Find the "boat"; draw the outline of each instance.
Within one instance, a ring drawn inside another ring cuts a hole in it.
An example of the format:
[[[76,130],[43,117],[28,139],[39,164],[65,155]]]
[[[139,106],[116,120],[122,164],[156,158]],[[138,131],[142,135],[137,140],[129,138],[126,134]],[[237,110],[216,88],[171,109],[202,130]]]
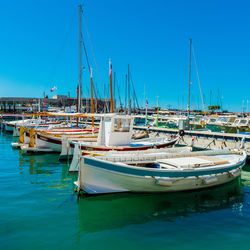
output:
[[[172,135],[163,137],[151,138],[132,140],[133,130],[133,117],[129,115],[103,114],[101,118],[98,137],[96,141],[88,141],[88,142],[73,140],[68,142],[71,148],[79,147],[81,150],[90,151],[110,151],[114,150],[119,151],[132,151],[145,150],[155,148],[165,148],[174,145],[178,140],[180,136]]]
[[[90,135],[82,137],[80,136],[65,136],[63,137],[58,135],[41,132],[37,132],[35,138],[35,144],[37,148],[42,147],[51,148],[52,151],[61,153],[61,159],[65,158],[67,159],[69,155],[73,155],[73,150],[76,145],[82,150],[89,151],[109,151],[113,150],[122,151],[129,151],[146,150],[152,148],[163,148],[171,146],[175,144],[179,138],[179,137],[175,135],[164,137],[152,138],[138,139],[134,140],[132,139],[133,133],[133,117],[129,115],[119,115],[112,113],[110,114],[104,114],[92,115],[94,116],[98,116],[101,118],[98,135],[94,137]],[[89,113],[88,116],[92,116]],[[24,149],[27,150],[26,146]]]
[[[212,131],[213,132],[231,132],[228,128],[233,124],[237,117],[238,116],[234,116],[231,115],[227,116],[220,116],[215,120],[213,116],[208,123],[207,121],[206,127]]]
[[[234,123],[229,126],[228,127],[228,131],[231,133],[250,133],[250,118],[248,117],[240,117],[242,118],[237,118],[234,122]]]
[[[45,130],[38,129],[38,130],[33,129],[25,130],[21,127],[20,137],[18,143],[13,143],[11,144],[13,148],[21,148],[22,152],[29,153],[56,152],[60,153],[62,149],[62,143],[65,138],[71,140],[77,138],[77,140],[88,140],[97,138],[98,128],[88,128],[84,129],[68,128],[61,129]],[[47,137],[54,138],[52,143]]]
[[[100,194],[126,192],[147,192],[151,193],[162,192],[169,192],[191,190],[201,189],[219,185],[229,182],[241,175],[241,169],[245,164],[247,156],[246,151],[215,150],[217,151],[210,150],[210,151],[193,152],[172,154],[162,157],[156,154],[154,156],[145,154],[140,158],[125,157],[85,156],[80,159],[80,167],[78,177],[78,181],[75,183],[78,187],[78,191],[82,190],[88,194]]]

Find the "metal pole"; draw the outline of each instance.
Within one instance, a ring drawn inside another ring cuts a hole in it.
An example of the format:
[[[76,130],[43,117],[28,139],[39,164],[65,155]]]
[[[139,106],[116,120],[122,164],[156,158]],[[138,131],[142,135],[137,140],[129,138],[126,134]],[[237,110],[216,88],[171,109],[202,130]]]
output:
[[[81,86],[82,76],[82,72],[81,51],[82,38],[81,29],[81,17],[82,7],[83,6],[79,5],[79,85],[78,92],[79,90],[78,97],[78,112],[81,112]]]
[[[128,114],[131,115],[131,106],[130,91],[130,76],[129,67],[129,63],[128,65]]]
[[[159,113],[159,102],[158,98],[159,98],[157,95],[157,116],[156,125],[158,129],[158,127]]]
[[[127,113],[126,108],[127,110],[127,73],[125,76],[125,113]]]
[[[112,114],[114,112],[113,105],[113,94],[112,79],[112,67],[111,60],[109,61],[110,73],[110,110]]]
[[[191,78],[191,53],[192,39],[189,39],[190,44],[189,57],[189,81],[188,96],[188,114],[190,114],[190,92]]]
[[[92,115],[94,112],[94,108],[93,93],[93,83],[92,70],[92,66],[91,69],[91,111]],[[94,127],[94,117],[92,117],[92,127]]]
[[[114,88],[112,89],[114,89],[113,93],[114,91],[113,100],[113,107],[114,105],[114,101],[115,103],[116,104],[116,72],[114,72]],[[115,106],[116,109],[116,105]]]

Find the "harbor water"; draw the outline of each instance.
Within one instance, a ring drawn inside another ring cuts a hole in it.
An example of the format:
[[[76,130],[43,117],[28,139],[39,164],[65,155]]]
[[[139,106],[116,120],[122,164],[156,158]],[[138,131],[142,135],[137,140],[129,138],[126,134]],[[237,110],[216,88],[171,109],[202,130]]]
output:
[[[92,197],[81,197],[78,203],[74,190],[74,182],[78,177],[68,173],[69,164],[58,162],[58,154],[34,155],[24,155],[18,150],[12,150],[10,144],[13,140],[13,136],[2,133],[0,137],[0,153],[1,157],[0,182],[0,195],[1,199],[0,214],[0,244],[2,249],[138,249],[249,249],[250,235],[250,165],[245,166],[242,173],[242,178],[228,184],[215,188],[192,192],[183,192],[167,194],[117,194]]]

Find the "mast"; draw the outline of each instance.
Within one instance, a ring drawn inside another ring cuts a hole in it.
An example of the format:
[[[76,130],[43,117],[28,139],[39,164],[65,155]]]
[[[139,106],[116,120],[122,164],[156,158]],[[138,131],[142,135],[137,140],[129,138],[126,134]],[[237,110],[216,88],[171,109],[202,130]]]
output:
[[[212,90],[210,90],[210,107],[212,104]]]
[[[131,115],[131,106],[130,91],[130,77],[129,64],[128,65],[128,114]]]
[[[44,92],[44,112],[46,112],[46,104],[45,91]]]
[[[116,105],[116,72],[114,72],[114,86],[113,91],[114,89],[113,103],[114,105],[114,101]]]
[[[219,110],[219,89],[218,87],[217,100],[217,111],[220,111]],[[217,113],[218,113],[219,112],[217,112]]]
[[[190,44],[189,53],[189,81],[188,96],[188,114],[190,114],[190,93],[191,77],[191,53],[192,39],[189,39]]]
[[[146,96],[145,98],[146,94],[146,89],[145,88],[146,88],[144,83],[144,106],[145,108],[146,102]]]
[[[68,92],[69,104],[69,108],[71,113],[71,107],[70,96],[70,92]]]
[[[90,70],[91,78],[91,111],[92,115],[94,112],[94,108],[93,93],[93,83],[92,70],[92,66]],[[94,117],[92,117],[92,127],[94,127]]]
[[[113,95],[112,80],[112,68],[111,59],[109,62],[109,67],[110,73],[109,71],[110,75],[110,109],[111,113],[114,113],[113,104]]]
[[[80,112],[81,110],[81,86],[82,76],[82,72],[81,51],[82,38],[81,29],[81,17],[82,7],[81,5],[77,6],[79,7],[79,78],[78,95],[78,101],[77,112]]]
[[[127,73],[125,76],[125,110],[124,108],[125,112],[126,113],[127,113],[126,108],[127,110]]]
[[[157,128],[158,128],[159,114],[159,99],[158,98],[159,98],[157,95],[157,117],[156,124]]]

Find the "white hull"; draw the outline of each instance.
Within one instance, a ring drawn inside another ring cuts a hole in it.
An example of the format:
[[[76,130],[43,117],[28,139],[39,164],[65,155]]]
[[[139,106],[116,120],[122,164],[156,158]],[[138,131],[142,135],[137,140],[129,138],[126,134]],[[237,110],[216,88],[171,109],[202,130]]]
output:
[[[220,185],[231,181],[241,175],[241,169],[245,164],[247,156],[246,152],[233,152],[220,150],[219,152],[214,151],[194,152],[175,154],[171,154],[158,158],[157,153],[153,154],[145,154],[144,158],[140,158],[131,155],[131,160],[127,156],[116,158],[109,156],[97,156],[93,157],[89,156],[82,157],[80,160],[80,167],[78,179],[78,189],[83,190],[89,194],[96,194],[120,192],[170,192],[200,189]]]
[[[81,188],[89,194],[113,193],[118,192],[171,192],[189,190],[193,190],[205,188],[220,185],[232,181],[237,177],[233,177],[227,172],[221,174],[217,174],[216,177],[217,181],[209,184],[205,184],[203,178],[191,177],[185,178],[160,178],[164,184],[164,179],[166,180],[166,185],[157,184],[157,179],[151,177],[141,177],[129,175],[120,174],[116,172],[108,171],[93,167],[93,166],[84,165],[79,176],[79,180],[77,180],[81,182]],[[171,181],[173,185],[170,185]],[[167,186],[168,182],[170,186]]]
[[[36,138],[36,146],[37,148],[41,147],[42,149],[42,147],[46,148],[50,148],[51,150],[55,152],[59,152],[60,153],[62,149],[62,145],[61,144],[57,144],[42,140],[38,138]]]

